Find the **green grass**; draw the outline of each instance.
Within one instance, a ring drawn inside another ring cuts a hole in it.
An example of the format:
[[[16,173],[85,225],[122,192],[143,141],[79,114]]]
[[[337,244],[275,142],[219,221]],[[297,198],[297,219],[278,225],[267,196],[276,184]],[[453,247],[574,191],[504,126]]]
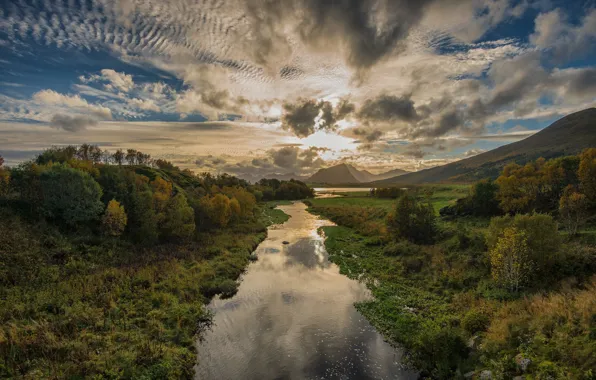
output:
[[[259,221],[255,220],[199,236],[198,241],[180,245],[160,245],[149,248],[139,248],[118,239],[101,238],[79,231],[73,235],[66,235],[47,225],[32,225],[17,215],[0,211],[0,274],[0,378],[87,378],[102,379],[129,378],[140,379],[193,378],[196,359],[195,342],[210,324],[211,316],[205,306],[215,294],[230,296],[237,292],[237,280],[249,262],[249,255],[266,236],[265,224],[282,220],[281,211],[266,209],[265,214],[275,211],[273,218]]]

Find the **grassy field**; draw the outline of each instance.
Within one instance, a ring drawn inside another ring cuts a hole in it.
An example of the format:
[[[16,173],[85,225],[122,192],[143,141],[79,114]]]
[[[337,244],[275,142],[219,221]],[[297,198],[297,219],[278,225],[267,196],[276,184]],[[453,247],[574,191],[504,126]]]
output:
[[[439,235],[434,245],[419,246],[405,241],[393,241],[388,235],[383,221],[394,205],[396,200],[372,198],[353,193],[341,198],[309,199],[310,211],[328,218],[339,225],[334,227],[324,227],[330,260],[339,265],[341,272],[349,277],[366,282],[374,296],[374,300],[356,305],[359,311],[379,329],[389,341],[404,347],[410,364],[421,370],[423,376],[442,379],[461,378],[472,370],[478,377],[482,371],[491,371],[492,378],[505,379],[522,376],[527,379],[594,379],[596,368],[596,329],[596,296],[593,292],[596,278],[589,278],[596,268],[596,248],[591,244],[592,228],[587,229],[581,236],[565,243],[561,251],[559,273],[551,278],[538,280],[536,286],[514,296],[493,285],[484,234],[489,218],[462,218],[450,221],[438,220]],[[422,198],[428,197],[437,212],[441,208],[468,194],[468,185],[445,186],[440,185],[417,188],[417,195]],[[523,368],[519,364],[522,360],[529,365]]]
[[[0,273],[13,275],[9,278],[3,276],[0,288],[0,377],[32,379],[50,378],[139,379],[193,378],[196,359],[195,343],[212,318],[204,306],[214,295],[231,296],[237,291],[237,280],[249,262],[249,255],[266,236],[266,225],[286,221],[288,216],[263,204],[260,220],[203,235],[197,242],[180,245],[164,245],[140,249],[120,240],[108,240],[84,235],[66,236],[46,225],[32,225],[15,215],[0,212]]]

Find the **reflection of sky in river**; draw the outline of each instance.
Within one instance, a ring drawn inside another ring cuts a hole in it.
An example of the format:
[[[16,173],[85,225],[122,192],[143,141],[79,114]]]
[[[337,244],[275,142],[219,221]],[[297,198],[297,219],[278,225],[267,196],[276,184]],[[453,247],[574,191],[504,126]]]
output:
[[[370,296],[364,285],[340,275],[337,267],[328,261],[322,237],[317,234],[318,227],[331,224],[306,212],[304,203],[297,204],[280,207],[292,217],[285,225],[270,227],[268,238],[256,249],[260,260],[251,264],[243,278],[238,294],[229,300],[215,299],[209,307],[215,312],[213,331],[207,333],[204,341],[198,345],[199,364],[196,379],[373,379],[416,378],[399,367],[400,353],[385,343],[382,338],[354,308],[353,303],[365,300]],[[289,245],[282,245],[283,240],[290,241]]]

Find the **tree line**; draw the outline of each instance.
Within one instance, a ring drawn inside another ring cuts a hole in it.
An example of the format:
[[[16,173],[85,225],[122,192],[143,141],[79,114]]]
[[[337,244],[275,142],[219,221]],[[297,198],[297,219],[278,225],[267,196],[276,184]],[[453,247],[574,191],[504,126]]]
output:
[[[162,159],[152,159],[150,155],[133,149],[121,150],[112,153],[101,149],[95,145],[84,144],[80,146],[50,147],[33,159],[12,168],[5,167],[0,156],[0,199],[26,212],[33,217],[42,218],[67,230],[90,228],[109,236],[122,236],[136,243],[151,244],[162,241],[183,241],[195,237],[197,233],[241,224],[256,217],[257,202],[285,199],[291,200],[312,197],[314,192],[300,181],[261,180],[254,185],[228,174],[214,175],[207,173],[195,174],[188,170],[181,170],[170,162]]]

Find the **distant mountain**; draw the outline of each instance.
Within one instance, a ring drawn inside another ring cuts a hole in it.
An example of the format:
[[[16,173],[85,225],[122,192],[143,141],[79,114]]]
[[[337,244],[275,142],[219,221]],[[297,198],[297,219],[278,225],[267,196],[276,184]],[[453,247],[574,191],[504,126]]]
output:
[[[565,116],[539,132],[524,139],[475,156],[445,165],[379,181],[376,184],[415,184],[445,182],[470,182],[485,178],[496,178],[505,165],[512,162],[523,164],[541,157],[548,159],[560,156],[576,154],[589,147],[596,147],[596,108],[591,108]]]
[[[338,184],[344,184],[367,183],[384,179],[407,173],[409,172],[399,169],[395,169],[391,171],[377,175],[364,170],[359,170],[351,165],[344,163],[327,168],[321,169],[309,178],[308,177],[307,182],[315,183]]]

